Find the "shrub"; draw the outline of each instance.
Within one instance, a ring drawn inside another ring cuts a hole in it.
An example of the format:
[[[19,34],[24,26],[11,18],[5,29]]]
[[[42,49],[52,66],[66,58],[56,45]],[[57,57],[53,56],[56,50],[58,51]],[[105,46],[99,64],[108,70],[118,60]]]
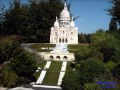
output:
[[[16,86],[18,86],[25,85],[30,83],[30,80],[28,78],[24,77],[20,77],[17,79]]]
[[[120,46],[119,39],[115,38],[115,36],[109,33],[105,33],[107,32],[100,30],[98,31],[94,34],[92,36],[92,44],[89,46],[93,49],[95,49],[99,51],[103,54],[103,60],[105,63],[111,60],[117,61],[116,60],[118,61],[120,57]]]
[[[79,70],[79,69],[81,65],[80,63],[79,63],[75,65],[75,69],[78,70]]]
[[[66,73],[63,79],[61,87],[62,87],[62,90],[80,90],[81,88],[81,87],[79,79],[79,74],[77,72],[73,71],[70,71]]]
[[[108,61],[106,64],[106,67],[111,70],[113,70],[116,65],[117,64],[112,61]]]
[[[84,86],[84,90],[101,90],[99,86],[97,84],[93,83],[85,83]]]
[[[36,60],[36,55],[34,53],[30,53],[30,52],[24,50],[24,52],[23,50],[20,54],[13,58],[13,60],[11,60],[10,65],[12,70],[16,72],[19,76],[30,78],[31,78],[33,74],[36,70],[37,69]]]
[[[16,47],[20,44],[18,38],[15,36],[7,36],[9,37],[2,38],[0,41],[0,64],[4,62],[9,60],[12,55],[12,54]]]
[[[1,68],[0,74],[1,72],[0,77],[0,85],[6,87],[15,87],[16,85],[17,79],[18,77],[16,73],[12,71],[10,71],[8,66],[4,67],[2,70]]]
[[[111,78],[111,74],[109,70],[108,70],[103,62],[95,58],[90,58],[82,62],[81,63],[79,71],[80,76],[80,80],[82,84],[87,83],[93,83],[97,81],[99,81],[110,80]]]
[[[114,77],[116,77],[120,82],[120,64],[119,64],[113,69],[113,73]]]
[[[75,53],[75,60],[76,62],[80,62],[80,61],[88,58],[91,50],[87,47],[89,46],[81,46],[83,47],[79,47],[79,48]]]
[[[92,49],[91,49],[90,53],[89,58],[98,58],[98,59],[103,61],[103,55],[100,51]]]

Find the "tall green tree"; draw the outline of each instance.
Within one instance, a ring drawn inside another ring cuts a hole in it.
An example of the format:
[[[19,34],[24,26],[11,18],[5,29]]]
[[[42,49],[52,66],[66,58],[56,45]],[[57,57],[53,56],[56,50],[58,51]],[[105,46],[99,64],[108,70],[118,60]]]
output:
[[[111,3],[112,3],[112,7],[109,9],[108,10],[108,11],[112,17],[116,19],[119,24],[119,30],[120,28],[120,0],[112,0]]]
[[[50,29],[54,23],[55,22],[55,18],[57,15],[58,17],[60,12],[63,8],[63,1],[61,0],[51,0],[47,1],[42,1],[38,3],[36,3],[33,1],[30,2],[30,4],[26,19],[24,21],[22,24],[19,32],[22,36],[25,41],[30,42],[40,42],[42,43],[49,42],[50,30]]]
[[[82,34],[78,34],[78,39],[79,43],[87,43],[86,36],[86,34],[80,33]]]
[[[117,31],[118,30],[117,25],[117,21],[113,18],[112,17],[109,25],[109,30],[110,32],[115,31]]]
[[[18,33],[20,26],[24,19],[21,18],[21,16],[23,12],[22,5],[19,0],[14,0],[13,3],[10,4],[10,8],[9,9],[5,11],[4,18],[3,23],[2,21],[3,27],[2,32],[5,32],[2,34],[7,35],[11,35],[18,34]]]

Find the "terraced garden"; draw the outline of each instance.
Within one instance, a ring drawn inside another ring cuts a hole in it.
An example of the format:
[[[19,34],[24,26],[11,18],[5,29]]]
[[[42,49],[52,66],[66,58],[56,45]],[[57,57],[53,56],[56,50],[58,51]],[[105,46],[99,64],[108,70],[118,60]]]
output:
[[[42,43],[38,44],[35,44],[30,46],[31,48],[39,52],[50,52],[52,47],[53,49],[55,46],[55,44],[51,44],[47,43],[44,44]],[[76,45],[72,44],[68,44],[68,49],[70,53],[73,53],[81,47],[88,46],[90,44],[80,44]]]
[[[30,46],[31,49],[32,47],[32,49],[37,51],[40,52],[50,52],[52,50],[49,48],[54,48],[55,46],[55,44],[42,43],[38,44],[35,44]]]

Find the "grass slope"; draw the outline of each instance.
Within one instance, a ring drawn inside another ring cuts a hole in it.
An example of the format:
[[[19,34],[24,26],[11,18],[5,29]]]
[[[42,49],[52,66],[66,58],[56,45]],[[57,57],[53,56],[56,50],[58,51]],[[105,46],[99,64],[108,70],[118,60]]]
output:
[[[34,73],[34,75],[36,79],[37,80],[40,75],[41,72],[44,68],[47,61],[43,60],[37,63],[38,67],[42,68],[37,72]]]
[[[42,84],[45,85],[57,85],[58,80],[60,72],[62,66],[62,62],[58,61],[60,62],[56,61],[52,61],[51,65],[48,71],[47,72]]]
[[[37,44],[31,45],[30,49],[31,48],[39,52],[48,52],[52,50],[48,50],[50,49],[48,48],[55,47],[55,44],[51,44],[43,43],[39,43],[41,44]],[[47,48],[45,49],[40,49],[42,48]]]

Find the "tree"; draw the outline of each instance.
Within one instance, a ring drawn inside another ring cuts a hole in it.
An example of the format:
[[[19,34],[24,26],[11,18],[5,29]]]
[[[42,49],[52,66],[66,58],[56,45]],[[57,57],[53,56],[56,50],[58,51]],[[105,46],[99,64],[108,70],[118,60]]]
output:
[[[79,76],[78,72],[74,71],[70,71],[66,73],[63,79],[62,84],[61,86],[63,90],[81,90],[80,79],[79,81]]]
[[[109,9],[108,10],[108,11],[112,17],[116,19],[119,24],[119,30],[120,28],[120,12],[119,14],[120,10],[120,0],[112,0],[111,3],[112,3],[112,7]]]
[[[0,86],[9,87],[15,87],[16,85],[18,76],[17,75],[15,72],[9,70],[9,65],[6,66],[0,70]]]
[[[31,79],[31,77],[32,77],[34,72],[35,72],[37,68],[36,61],[36,56],[32,53],[26,51],[22,51],[20,54],[13,58],[13,61],[12,59],[10,63],[11,69],[12,70],[16,72],[18,76],[27,78]]]
[[[86,34],[80,33],[82,34],[78,34],[78,39],[79,43],[87,43],[86,36]]]
[[[112,61],[108,61],[106,64],[106,67],[112,71],[116,66],[117,64]]]
[[[19,28],[20,30],[20,25],[21,25],[24,19],[23,20],[23,16],[24,10],[23,11],[24,6],[21,5],[20,0],[14,0],[13,3],[10,4],[10,8],[9,9],[5,11],[4,18],[3,23],[2,21],[3,29],[2,28],[3,35],[13,35],[18,34]]]
[[[89,58],[90,52],[91,51],[89,47],[87,46],[81,46],[83,47],[78,47],[80,48],[76,51],[75,52],[75,61],[78,62],[79,62],[88,58]]]
[[[118,43],[117,45],[118,41],[112,34],[108,33],[107,33],[104,31],[100,30],[98,31],[94,34],[92,36],[92,41],[91,45],[90,45],[92,49],[95,49],[103,53],[103,58],[104,62],[106,62],[112,59],[113,59],[114,55],[115,57],[114,53],[119,50],[115,49],[118,47]]]
[[[30,3],[29,10],[28,10],[26,18],[22,24],[21,23],[21,27],[19,33],[23,38],[24,41],[29,42],[39,42],[44,43],[49,42],[50,29],[55,21],[55,17],[58,16],[63,7],[63,1],[61,0],[50,0],[48,1],[41,1],[38,3],[33,2],[35,1],[31,2]]]
[[[117,25],[117,21],[113,18],[112,17],[109,25],[109,30],[110,32],[115,31],[117,31],[118,30]]]
[[[111,74],[109,70],[107,69],[105,65],[102,61],[95,58],[90,58],[82,62],[81,63],[79,70],[80,79],[81,85],[84,85],[86,83],[94,83],[98,81],[104,81],[112,79],[111,78]]]
[[[19,45],[20,44],[19,39],[17,36],[8,36],[6,37],[5,37],[1,39],[0,40],[0,64],[4,63],[5,61],[9,61],[12,56],[12,55],[14,51]]]
[[[5,12],[4,7],[1,6],[0,9],[0,36],[2,36],[3,34],[2,30],[3,32],[2,28],[3,30],[3,24],[2,23],[4,19],[4,16]],[[0,37],[0,38],[1,38],[2,37]]]
[[[119,81],[120,79],[120,64],[119,64],[113,69],[113,73],[114,77],[116,77]]]

